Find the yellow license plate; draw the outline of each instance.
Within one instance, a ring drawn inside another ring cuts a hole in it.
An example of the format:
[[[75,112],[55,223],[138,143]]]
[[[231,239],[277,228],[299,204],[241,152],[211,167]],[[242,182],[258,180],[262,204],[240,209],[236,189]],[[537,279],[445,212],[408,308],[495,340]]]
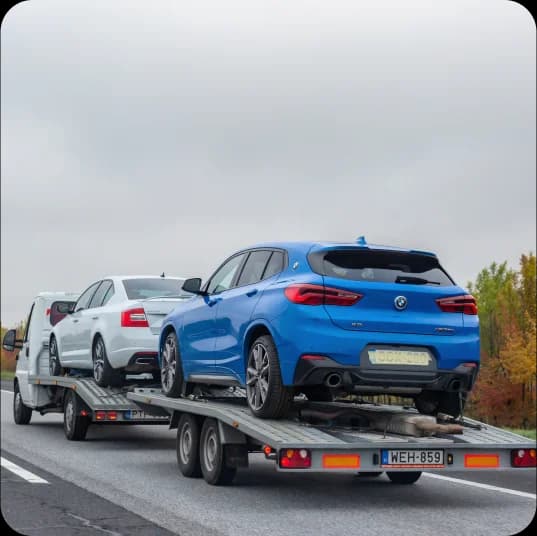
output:
[[[428,366],[431,361],[431,357],[429,353],[425,351],[399,350],[385,349],[375,349],[373,350],[368,350],[369,360],[374,365],[401,365],[424,366]]]

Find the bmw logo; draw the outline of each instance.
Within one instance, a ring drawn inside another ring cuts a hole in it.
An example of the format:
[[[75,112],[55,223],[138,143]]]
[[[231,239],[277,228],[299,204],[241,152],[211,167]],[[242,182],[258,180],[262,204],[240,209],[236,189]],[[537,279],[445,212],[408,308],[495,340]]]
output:
[[[396,309],[401,311],[402,310],[406,309],[407,305],[407,298],[404,296],[397,296],[394,301],[394,305]]]

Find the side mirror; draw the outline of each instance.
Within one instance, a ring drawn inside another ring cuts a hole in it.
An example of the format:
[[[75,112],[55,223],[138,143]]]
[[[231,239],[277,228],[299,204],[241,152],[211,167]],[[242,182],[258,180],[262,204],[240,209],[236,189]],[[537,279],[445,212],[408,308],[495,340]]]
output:
[[[202,278],[191,278],[185,280],[182,286],[182,290],[193,294],[202,295],[206,295],[205,291],[200,290],[201,288]]]
[[[11,352],[17,349],[21,349],[23,344],[23,340],[16,339],[16,329],[11,329],[6,332],[3,339],[2,346],[5,350]]]
[[[50,310],[50,325],[54,326],[61,321],[64,317],[73,312],[74,308],[76,302],[64,301],[58,301],[51,304]]]

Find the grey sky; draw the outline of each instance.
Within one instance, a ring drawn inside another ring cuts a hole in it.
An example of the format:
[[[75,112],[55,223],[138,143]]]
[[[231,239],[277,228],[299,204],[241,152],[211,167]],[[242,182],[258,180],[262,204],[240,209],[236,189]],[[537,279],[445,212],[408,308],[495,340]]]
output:
[[[167,273],[171,275],[207,276],[226,255],[241,247],[265,240],[311,239],[352,240],[363,233],[372,242],[435,250],[454,279],[464,285],[492,260],[507,260],[515,267],[520,253],[536,249],[535,173],[535,22],[521,5],[503,0],[433,2],[245,1],[241,2],[115,1],[98,2],[30,0],[14,7],[2,24],[2,220],[1,299],[2,324],[10,324],[25,317],[33,295],[42,290],[81,290],[94,280],[111,273]]]

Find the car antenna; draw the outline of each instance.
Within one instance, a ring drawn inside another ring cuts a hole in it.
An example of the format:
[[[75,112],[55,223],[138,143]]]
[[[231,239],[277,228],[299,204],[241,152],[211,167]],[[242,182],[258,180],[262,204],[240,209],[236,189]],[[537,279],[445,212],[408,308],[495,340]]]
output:
[[[361,246],[366,246],[367,244],[365,237],[365,236],[362,235],[357,238],[356,243]]]
[[[161,273],[160,277],[163,278],[165,277],[165,273],[163,271],[162,274]]]

